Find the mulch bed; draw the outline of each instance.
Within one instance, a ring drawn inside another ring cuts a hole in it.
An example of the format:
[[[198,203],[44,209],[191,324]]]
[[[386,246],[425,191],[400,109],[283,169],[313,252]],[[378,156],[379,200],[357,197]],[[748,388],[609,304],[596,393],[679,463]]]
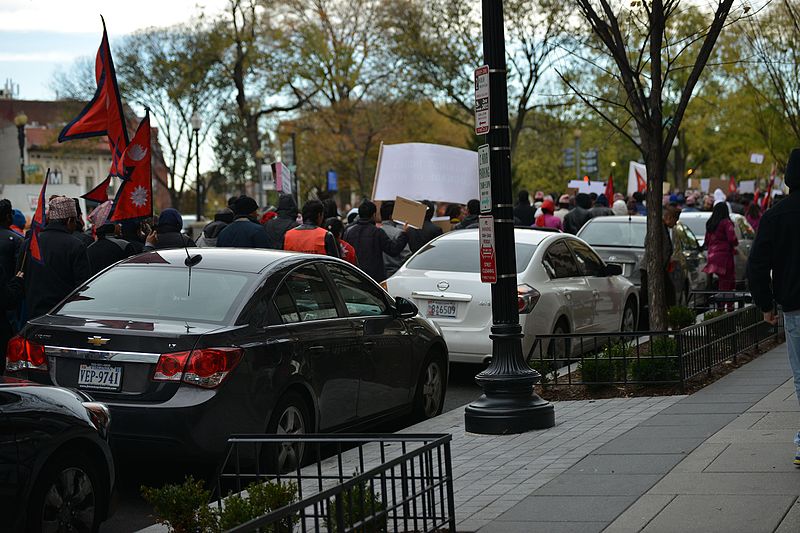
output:
[[[560,385],[536,385],[536,394],[549,401],[579,400],[636,397],[666,396],[673,395],[690,394],[701,389],[749,362],[784,342],[774,338],[759,344],[759,350],[754,349],[737,355],[735,363],[732,358],[713,368],[710,373],[704,372],[685,383],[683,389],[678,385],[622,385],[612,386]],[[572,379],[577,381],[581,379],[580,372],[572,372]],[[559,376],[559,382],[567,380],[567,375]]]

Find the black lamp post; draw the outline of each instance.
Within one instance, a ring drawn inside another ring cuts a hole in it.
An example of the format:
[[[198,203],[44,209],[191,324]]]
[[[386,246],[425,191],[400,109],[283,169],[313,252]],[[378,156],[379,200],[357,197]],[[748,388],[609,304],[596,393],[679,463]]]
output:
[[[199,131],[202,126],[202,120],[198,113],[194,112],[190,119],[195,138],[196,158],[196,217],[198,222],[203,219],[202,210],[202,181],[200,173],[199,135]]]
[[[14,122],[18,131],[18,139],[20,159],[20,183],[25,184],[24,158],[25,140],[25,127],[28,118],[23,111],[21,112],[15,117]]]
[[[482,0],[484,60],[490,71],[490,128],[486,138],[490,152],[492,213],[494,217],[495,248],[497,267],[497,281],[491,287],[493,324],[490,336],[493,342],[492,362],[487,369],[475,377],[485,394],[465,408],[465,427],[468,432],[487,434],[521,433],[526,431],[551,427],[555,424],[554,406],[535,394],[533,388],[541,376],[526,363],[522,351],[522,331],[519,321],[512,197],[510,140],[509,136],[502,0]]]

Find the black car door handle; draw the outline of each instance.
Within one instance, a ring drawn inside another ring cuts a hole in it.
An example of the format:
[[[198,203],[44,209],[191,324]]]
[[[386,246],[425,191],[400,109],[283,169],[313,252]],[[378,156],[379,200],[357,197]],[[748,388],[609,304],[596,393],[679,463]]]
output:
[[[316,346],[312,346],[308,347],[308,351],[314,353],[319,353],[324,351],[324,346],[318,345],[314,345]]]
[[[375,347],[375,342],[371,341],[367,341],[363,342],[364,349],[370,350]]]

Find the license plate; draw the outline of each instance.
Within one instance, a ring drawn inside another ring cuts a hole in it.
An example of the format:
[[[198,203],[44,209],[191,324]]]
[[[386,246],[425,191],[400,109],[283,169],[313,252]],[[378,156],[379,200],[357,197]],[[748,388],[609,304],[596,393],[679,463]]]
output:
[[[457,303],[448,301],[427,301],[427,317],[435,317],[456,318],[457,314]]]
[[[84,388],[88,388],[117,391],[121,389],[122,367],[103,364],[81,364],[79,369],[78,386]]]

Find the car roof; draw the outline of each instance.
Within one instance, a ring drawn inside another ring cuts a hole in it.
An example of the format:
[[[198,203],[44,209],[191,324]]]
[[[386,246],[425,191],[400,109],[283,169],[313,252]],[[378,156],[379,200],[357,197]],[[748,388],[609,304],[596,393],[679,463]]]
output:
[[[710,218],[712,213],[713,212],[707,211],[702,212],[695,212],[681,213],[679,218]],[[744,218],[744,216],[738,213],[729,213],[729,218],[735,219]]]
[[[618,215],[616,216],[603,216],[591,218],[587,223],[629,223],[646,224],[647,220],[647,217],[640,215]]]
[[[202,259],[194,268],[206,270],[225,270],[252,273],[260,273],[273,264],[279,261],[291,258],[301,258],[308,254],[303,254],[274,250],[235,248],[195,248],[188,248],[188,254],[192,256],[201,255]],[[148,252],[123,260],[118,265],[131,265],[152,264],[185,267],[185,261],[187,257],[187,249],[181,248],[165,249]]]
[[[514,228],[514,242],[538,245],[548,238],[559,234],[551,231],[543,231],[534,229],[522,228]],[[446,233],[436,240],[473,240],[477,239],[478,229],[466,229],[462,230],[457,230]]]

